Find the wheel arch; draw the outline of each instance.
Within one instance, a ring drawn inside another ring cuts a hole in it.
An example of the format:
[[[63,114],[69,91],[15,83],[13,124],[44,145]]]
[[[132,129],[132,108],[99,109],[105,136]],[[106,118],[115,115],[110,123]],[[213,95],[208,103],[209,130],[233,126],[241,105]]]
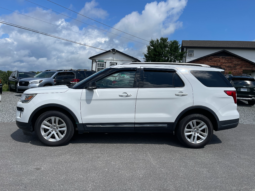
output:
[[[178,126],[180,121],[185,117],[190,114],[196,113],[201,114],[209,118],[209,120],[212,122],[213,128],[216,132],[217,131],[219,126],[219,120],[217,116],[214,111],[209,108],[202,106],[193,106],[191,107],[190,107],[181,112],[176,119],[174,125],[174,130],[176,130]]]
[[[31,115],[29,119],[29,124],[31,125],[33,132],[34,130],[34,126],[37,119],[42,113],[49,111],[57,111],[62,112],[68,116],[71,120],[73,123],[74,127],[76,127],[79,122],[78,118],[76,116],[71,110],[66,107],[62,105],[56,104],[46,104],[48,105],[44,105],[36,109]]]

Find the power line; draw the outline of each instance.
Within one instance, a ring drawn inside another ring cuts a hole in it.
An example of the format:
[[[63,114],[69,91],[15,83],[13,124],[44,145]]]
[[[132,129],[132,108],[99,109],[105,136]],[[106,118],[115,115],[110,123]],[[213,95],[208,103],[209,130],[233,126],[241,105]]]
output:
[[[96,49],[104,51],[108,51],[107,50],[92,46],[81,43],[74,41],[63,38],[56,36],[52,35],[42,32],[32,29],[18,25],[10,23],[4,21],[0,21],[0,23],[14,27],[18,28],[32,32],[40,34],[54,38],[69,42],[80,45],[85,46]]]
[[[118,36],[117,34],[104,29],[102,29],[96,26],[94,26],[84,22],[77,19],[64,14],[57,11],[55,11],[51,10],[54,12],[60,14],[64,16],[75,20],[81,23],[83,23],[90,26],[94,28],[97,28],[98,30],[105,31]],[[36,5],[43,8],[48,9],[50,8],[41,5],[37,3],[33,2],[29,0],[26,0],[26,1]],[[144,44],[144,42],[140,42],[123,36],[120,36],[120,38],[124,38],[129,40],[132,41],[139,43]]]
[[[63,8],[73,12],[87,18],[96,22],[103,25],[118,31],[129,35],[140,39],[148,42],[150,41],[144,39],[128,33],[118,29],[110,26],[101,22],[91,18],[87,16],[73,10],[63,6],[57,3],[50,0],[46,0],[48,1]]]

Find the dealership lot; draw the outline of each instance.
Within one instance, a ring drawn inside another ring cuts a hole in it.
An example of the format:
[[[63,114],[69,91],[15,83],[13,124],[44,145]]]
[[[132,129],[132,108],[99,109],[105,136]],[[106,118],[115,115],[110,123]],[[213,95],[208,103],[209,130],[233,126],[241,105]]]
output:
[[[255,106],[249,107],[244,103],[239,103],[238,109],[240,113],[240,124],[237,128],[225,131],[215,132],[211,143],[202,149],[189,149],[182,147],[172,134],[90,134],[76,135],[68,146],[56,147],[47,147],[41,144],[34,135],[30,136],[24,136],[20,130],[16,126],[15,122],[16,104],[21,94],[9,92],[4,92],[0,106],[0,180],[1,190],[251,190],[255,189],[254,175],[255,173],[255,151],[254,153],[255,141],[254,137],[255,131]]]

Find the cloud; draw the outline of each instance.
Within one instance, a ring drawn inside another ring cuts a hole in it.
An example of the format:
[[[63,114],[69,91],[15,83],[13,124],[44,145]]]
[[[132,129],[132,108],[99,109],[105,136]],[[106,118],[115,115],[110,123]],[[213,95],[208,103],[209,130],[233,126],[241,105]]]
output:
[[[132,12],[131,14],[127,15],[117,23],[114,27],[137,36],[141,36],[145,39],[149,40],[161,37],[162,36],[167,36],[173,33],[177,29],[182,26],[182,22],[178,21],[179,17],[181,14],[187,3],[187,0],[167,0],[166,2],[162,1],[158,3],[159,2],[154,2],[146,4],[145,8],[140,15],[138,12]]]
[[[88,15],[89,17],[96,18],[104,19],[108,14],[106,11],[100,8],[97,8],[98,4],[95,0],[90,1],[92,2],[87,2],[84,7],[79,13],[84,15]],[[80,16],[79,16],[80,18],[82,17]]]
[[[79,69],[90,69],[91,65],[91,60],[87,59],[91,56],[102,52],[102,51],[91,48],[78,45],[23,30],[0,24],[0,70],[5,70],[40,71],[48,69],[66,69],[70,68]],[[107,50],[115,48],[142,60],[146,47],[147,43],[136,38],[136,40],[145,43],[132,43],[134,38],[127,35],[122,35],[124,38],[111,34],[119,32],[112,30],[109,31],[113,33],[107,33],[98,29],[87,26],[80,26],[75,22],[67,20],[61,15],[55,13],[50,10],[45,10],[40,8],[36,8],[26,14],[32,17],[41,18],[45,21],[53,24],[43,22],[27,17],[20,15],[18,11],[8,15],[0,16],[0,20],[3,20],[57,36]],[[129,33],[148,39],[153,38],[158,38],[162,36],[172,34],[181,24],[178,19],[186,4],[186,0],[167,0],[169,1],[155,2],[147,4],[141,14],[134,12],[126,16],[114,26]],[[91,16],[98,9],[96,1],[92,0],[90,3],[86,3],[82,11],[91,7]],[[102,15],[106,16],[106,11],[102,10]]]

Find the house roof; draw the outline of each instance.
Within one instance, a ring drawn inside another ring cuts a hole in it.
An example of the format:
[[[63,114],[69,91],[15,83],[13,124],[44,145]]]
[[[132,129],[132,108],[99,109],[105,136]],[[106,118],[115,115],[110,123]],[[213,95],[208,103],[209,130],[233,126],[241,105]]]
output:
[[[102,55],[106,53],[113,52],[117,52],[128,57],[133,59],[133,61],[141,62],[140,61],[140,60],[136,58],[122,52],[115,49],[111,49],[111,50],[106,51],[96,55],[90,57],[89,59],[91,59],[91,60],[98,56]]]
[[[188,62],[189,63],[193,62],[206,57],[211,56],[215,56],[219,55],[222,56],[222,53],[226,53],[225,54],[240,58],[241,59],[242,59],[252,64],[255,64],[255,62],[252,61],[238,55],[231,52],[227,50],[222,50],[215,52],[211,54],[206,55],[195,59]]]
[[[237,49],[255,49],[255,41],[218,41],[200,40],[183,40],[182,43],[182,51],[184,47],[185,48],[212,48]]]

